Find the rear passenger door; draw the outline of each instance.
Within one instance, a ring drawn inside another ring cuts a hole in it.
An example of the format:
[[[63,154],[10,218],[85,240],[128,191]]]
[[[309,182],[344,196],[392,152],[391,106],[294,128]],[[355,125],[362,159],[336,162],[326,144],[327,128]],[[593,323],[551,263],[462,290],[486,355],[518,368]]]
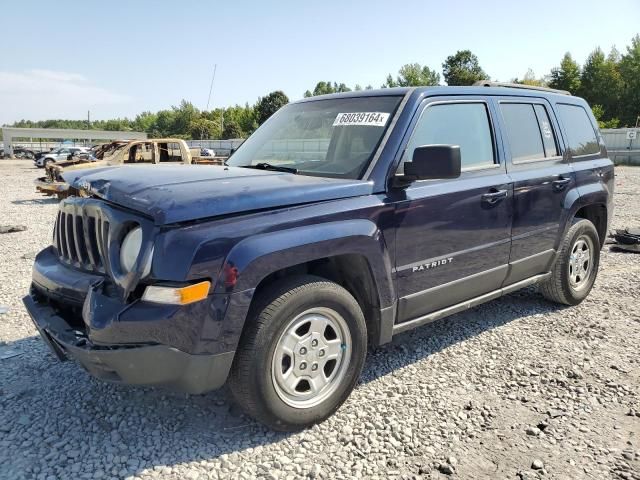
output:
[[[496,99],[505,151],[507,156],[507,171],[514,185],[512,240],[508,274],[504,285],[512,284],[537,274],[547,272],[554,257],[557,245],[566,194],[575,187],[575,179],[569,160],[562,155],[558,124],[550,105],[546,100],[528,97],[518,98]]]
[[[447,180],[426,180],[414,182],[405,189],[394,189],[396,208],[396,283],[399,299],[397,316],[399,322],[413,319],[500,288],[506,276],[510,249],[511,209],[511,188],[501,156],[498,141],[492,120],[496,113],[485,97],[427,98],[417,114],[417,118],[402,155],[402,162],[411,161],[415,147],[434,144],[459,145],[461,154],[462,172],[459,178]]]

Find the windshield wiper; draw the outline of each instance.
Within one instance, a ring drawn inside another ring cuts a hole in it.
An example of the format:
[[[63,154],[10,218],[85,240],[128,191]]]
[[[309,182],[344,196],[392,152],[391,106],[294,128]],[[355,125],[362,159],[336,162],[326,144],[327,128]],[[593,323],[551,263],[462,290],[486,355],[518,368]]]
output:
[[[290,167],[280,166],[264,162],[253,165],[244,165],[243,168],[252,168],[266,170],[278,171],[291,173],[296,174],[298,173],[298,169]]]

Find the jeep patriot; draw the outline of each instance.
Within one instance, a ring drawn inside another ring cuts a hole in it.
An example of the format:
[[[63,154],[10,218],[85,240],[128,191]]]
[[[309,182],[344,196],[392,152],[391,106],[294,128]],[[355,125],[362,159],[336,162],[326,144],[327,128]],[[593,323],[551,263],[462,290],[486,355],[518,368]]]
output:
[[[163,386],[197,394],[227,385],[235,401],[249,415],[277,430],[296,430],[326,419],[346,400],[361,374],[368,346],[385,344],[395,335],[536,283],[551,301],[575,306],[589,294],[597,275],[600,252],[612,214],[614,170],[587,102],[561,91],[491,83],[469,87],[392,88],[313,97],[286,105],[269,119],[221,166],[105,167],[72,180],[73,195],[60,203],[51,245],[36,255],[31,289],[23,301],[43,339],[60,360],[73,359],[95,377],[111,382]]]

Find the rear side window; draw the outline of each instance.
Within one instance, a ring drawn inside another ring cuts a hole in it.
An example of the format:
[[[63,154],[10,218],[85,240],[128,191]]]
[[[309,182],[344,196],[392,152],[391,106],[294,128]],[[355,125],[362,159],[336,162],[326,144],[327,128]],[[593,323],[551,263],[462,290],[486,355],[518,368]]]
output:
[[[505,122],[505,128],[507,133],[513,162],[543,159],[545,155],[542,137],[536,115],[532,104],[501,104],[500,109]]]
[[[489,167],[495,164],[492,136],[487,109],[485,103],[445,103],[431,105],[426,108],[418,121],[403,157],[403,161],[411,161],[415,148],[427,145],[456,145],[460,147],[462,168],[467,169]]]
[[[558,109],[562,122],[567,133],[569,148],[573,156],[578,156],[598,153],[600,149],[596,134],[586,111],[580,106],[564,104],[559,104]]]
[[[539,160],[552,157],[556,157],[558,153],[554,133],[546,110],[544,105],[523,103],[501,103],[500,108],[504,121],[511,152],[512,159],[514,163],[526,161]]]

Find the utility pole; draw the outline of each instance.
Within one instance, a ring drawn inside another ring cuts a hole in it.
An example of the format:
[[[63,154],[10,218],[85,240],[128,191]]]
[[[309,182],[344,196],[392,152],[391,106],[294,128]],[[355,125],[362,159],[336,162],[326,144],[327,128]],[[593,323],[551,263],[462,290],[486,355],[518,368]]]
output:
[[[205,111],[209,111],[210,100],[211,98],[214,82],[217,68],[217,64],[214,64],[214,67],[212,76],[211,80],[209,93],[206,106]],[[204,127],[201,131],[201,140],[203,139],[204,135]]]

